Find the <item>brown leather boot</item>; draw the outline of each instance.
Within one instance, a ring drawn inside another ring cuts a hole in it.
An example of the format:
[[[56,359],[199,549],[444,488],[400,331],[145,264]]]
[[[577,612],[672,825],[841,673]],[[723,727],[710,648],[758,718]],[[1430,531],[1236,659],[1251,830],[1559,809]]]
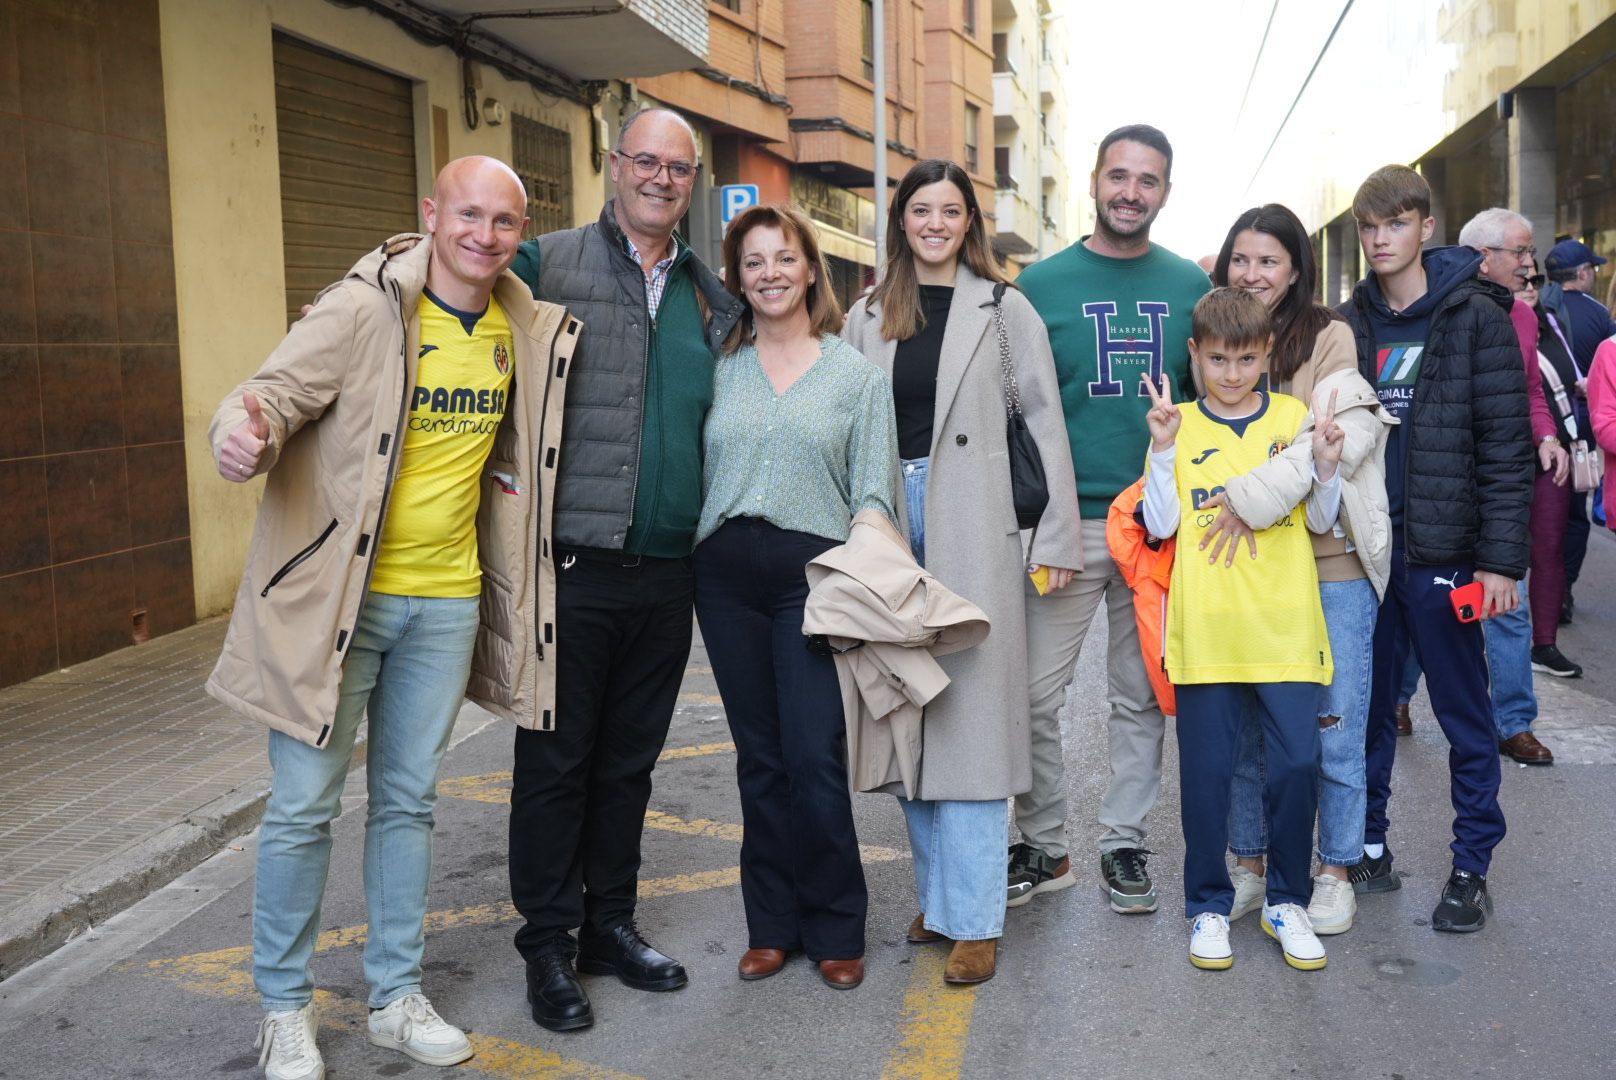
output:
[[[742,981],[756,981],[775,975],[783,968],[788,955],[784,950],[768,948],[748,948],[738,963],[738,975]]]
[[[979,984],[992,978],[996,970],[996,953],[997,939],[959,941],[955,943],[945,969],[944,982],[955,985],[970,985]]]
[[[927,944],[947,940],[944,935],[926,928],[924,924],[925,916],[923,912],[915,917],[906,934],[906,941],[911,944]]]
[[[1397,704],[1395,710],[1396,724],[1398,736],[1411,736],[1413,731],[1409,703]]]

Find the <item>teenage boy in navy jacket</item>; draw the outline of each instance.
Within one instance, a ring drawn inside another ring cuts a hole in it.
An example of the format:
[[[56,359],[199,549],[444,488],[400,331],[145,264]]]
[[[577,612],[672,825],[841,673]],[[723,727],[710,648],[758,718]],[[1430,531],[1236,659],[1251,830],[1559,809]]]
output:
[[[1485,593],[1476,609],[1481,618],[1513,609],[1529,560],[1529,516],[1533,471],[1527,394],[1519,347],[1508,313],[1514,298],[1504,287],[1477,277],[1481,254],[1462,246],[1420,250],[1433,231],[1429,187],[1417,172],[1395,164],[1372,173],[1355,194],[1353,211],[1369,273],[1340,310],[1355,330],[1361,372],[1376,386],[1383,407],[1400,421],[1387,442],[1386,476],[1393,531],[1392,571],[1376,628],[1366,766],[1369,793],[1363,862],[1350,873],[1357,892],[1380,892],[1401,887],[1385,844],[1390,780],[1396,744],[1395,703],[1405,639],[1426,671],[1433,708],[1450,745],[1451,792],[1454,809],[1453,867],[1431,921],[1436,931],[1479,931],[1491,907],[1486,880],[1492,851],[1506,831],[1498,796],[1500,769],[1480,622],[1459,620],[1451,593],[1475,580]]]

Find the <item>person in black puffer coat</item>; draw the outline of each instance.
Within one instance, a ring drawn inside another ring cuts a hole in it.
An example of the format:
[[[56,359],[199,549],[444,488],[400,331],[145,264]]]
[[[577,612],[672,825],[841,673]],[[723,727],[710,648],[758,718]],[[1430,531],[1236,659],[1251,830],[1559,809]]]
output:
[[[1516,586],[1529,564],[1529,521],[1534,469],[1523,356],[1508,313],[1514,298],[1504,287],[1477,277],[1483,254],[1462,246],[1419,251],[1434,229],[1429,188],[1417,172],[1389,165],[1370,176],[1355,195],[1353,211],[1370,274],[1339,309],[1355,333],[1360,371],[1377,389],[1383,408],[1401,421],[1387,440],[1386,476],[1393,531],[1392,575],[1377,619],[1366,752],[1368,798],[1364,861],[1350,873],[1359,893],[1400,888],[1386,845],[1387,807],[1396,740],[1395,700],[1404,662],[1398,639],[1409,642],[1426,672],[1433,709],[1452,747],[1453,869],[1431,920],[1434,930],[1480,930],[1491,907],[1486,881],[1492,851],[1506,831],[1498,796],[1500,770],[1481,625],[1459,617],[1454,592],[1475,580],[1485,595],[1470,602],[1478,617],[1509,610],[1518,602]]]

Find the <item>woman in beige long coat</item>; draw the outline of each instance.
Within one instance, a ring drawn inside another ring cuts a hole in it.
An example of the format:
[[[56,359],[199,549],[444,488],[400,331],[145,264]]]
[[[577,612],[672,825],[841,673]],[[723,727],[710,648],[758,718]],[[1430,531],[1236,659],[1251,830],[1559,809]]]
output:
[[[918,798],[901,800],[908,824],[921,910],[909,930],[909,942],[955,941],[944,978],[950,983],[977,983],[992,977],[1006,906],[1004,871],[1008,823],[1007,799],[1030,788],[1029,704],[1024,604],[1032,585],[1028,565],[1047,571],[1047,588],[1063,588],[1082,563],[1075,480],[1046,330],[1029,303],[1014,288],[1004,288],[996,324],[994,287],[1003,280],[991,254],[972,182],[956,164],[932,158],[913,167],[897,189],[888,221],[887,261],[880,284],[850,311],[843,337],[892,376],[905,490],[900,512],[916,558],[947,587],[984,609],[993,628],[983,644],[940,661],[953,681],[924,713]],[[1027,426],[1038,444],[1050,491],[1050,502],[1025,549],[1012,503],[1000,334],[1005,341]]]

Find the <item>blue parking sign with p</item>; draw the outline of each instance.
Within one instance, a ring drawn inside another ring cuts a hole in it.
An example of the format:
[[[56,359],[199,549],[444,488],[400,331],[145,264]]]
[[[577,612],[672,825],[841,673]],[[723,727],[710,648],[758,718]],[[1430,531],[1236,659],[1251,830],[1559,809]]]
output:
[[[758,187],[754,184],[733,184],[720,186],[721,220],[726,226],[747,209],[758,204],[759,198]]]

